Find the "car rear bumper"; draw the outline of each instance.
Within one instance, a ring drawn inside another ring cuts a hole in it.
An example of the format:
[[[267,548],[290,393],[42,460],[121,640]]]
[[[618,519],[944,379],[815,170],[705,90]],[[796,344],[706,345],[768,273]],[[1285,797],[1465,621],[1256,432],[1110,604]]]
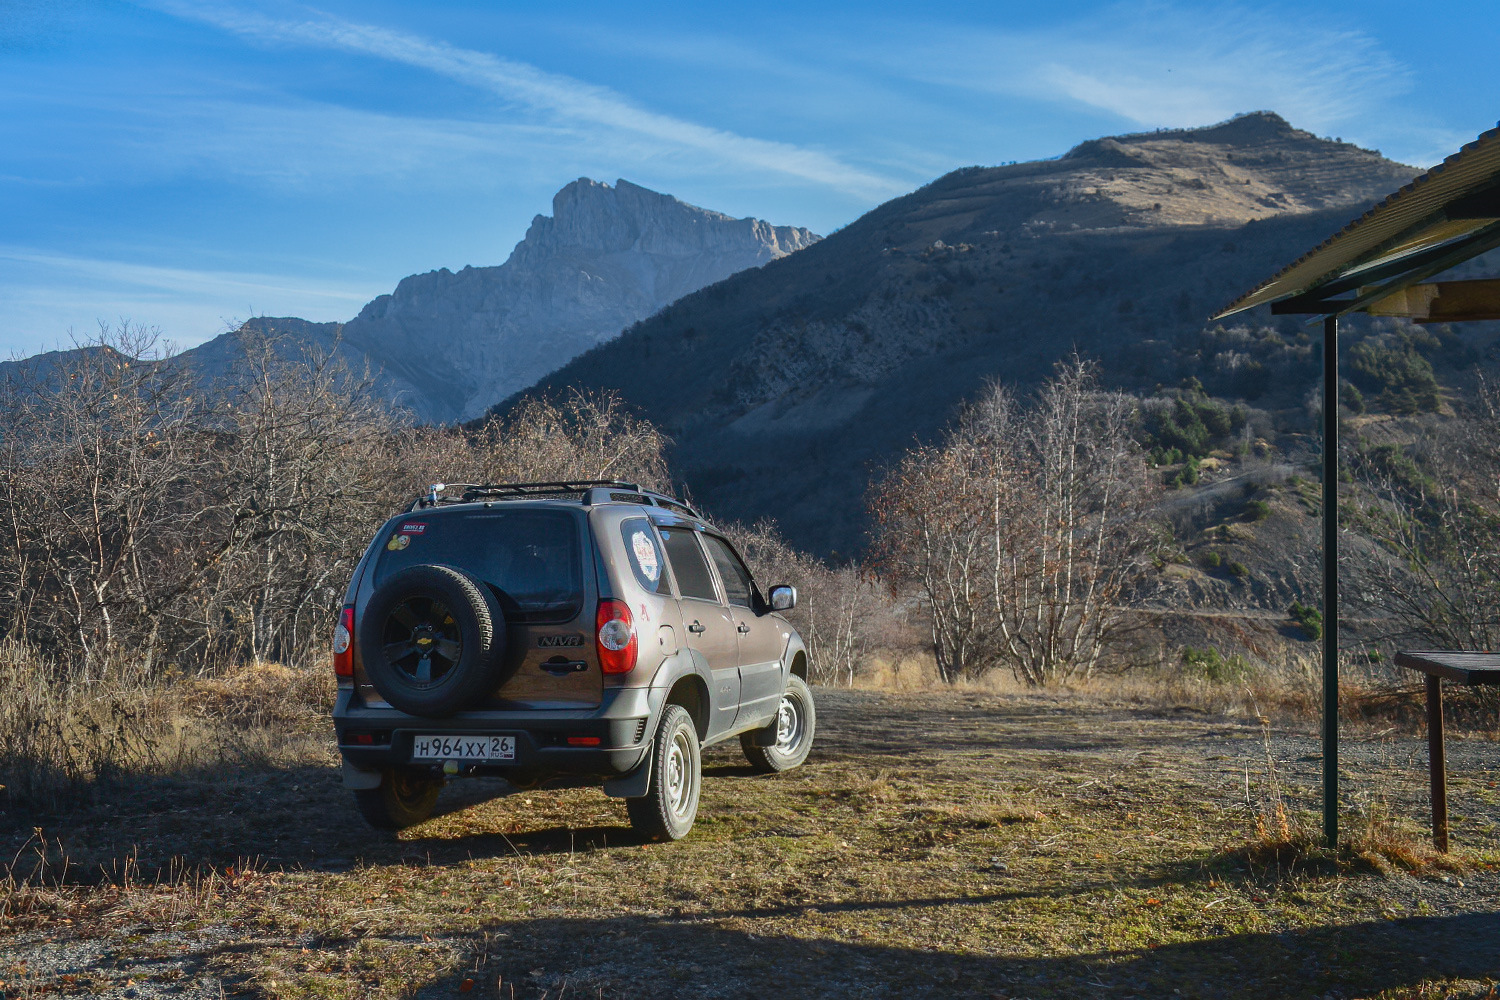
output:
[[[413,764],[442,768],[444,760],[412,760],[414,738],[424,734],[442,734],[515,737],[515,759],[503,761],[456,761],[462,773],[501,774],[520,772],[617,776],[632,772],[644,759],[650,742],[651,724],[661,707],[648,688],[624,688],[606,691],[600,707],[587,710],[570,709],[468,712],[441,719],[417,718],[388,707],[372,707],[360,703],[350,688],[340,689],[333,715],[340,752],[348,765],[363,772]]]

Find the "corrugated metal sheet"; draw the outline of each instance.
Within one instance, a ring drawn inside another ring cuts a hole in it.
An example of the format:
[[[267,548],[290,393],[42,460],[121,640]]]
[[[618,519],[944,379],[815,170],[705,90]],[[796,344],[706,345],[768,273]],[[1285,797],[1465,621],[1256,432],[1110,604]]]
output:
[[[1215,319],[1302,293],[1361,268],[1444,243],[1490,225],[1495,219],[1449,220],[1443,213],[1444,208],[1457,200],[1500,181],[1500,126],[1484,133],[1438,165],[1399,189],[1310,251],[1217,313]]]

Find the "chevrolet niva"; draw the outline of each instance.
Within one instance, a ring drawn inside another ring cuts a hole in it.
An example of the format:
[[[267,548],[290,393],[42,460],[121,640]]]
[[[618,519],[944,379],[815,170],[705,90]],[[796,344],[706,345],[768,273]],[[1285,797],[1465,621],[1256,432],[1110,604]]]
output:
[[[519,788],[560,781],[602,781],[605,794],[624,798],[633,828],[650,839],[679,839],[691,830],[700,800],[701,748],[737,736],[753,769],[780,772],[803,763],[812,747],[816,720],[803,639],[780,613],[795,607],[796,589],[780,584],[763,593],[730,542],[687,504],[628,482],[583,482],[434,486],[405,513],[384,523],[356,567],[333,635],[334,666],[339,686],[333,715],[346,784],[367,821],[378,828],[399,829],[427,819],[447,776],[498,775]]]

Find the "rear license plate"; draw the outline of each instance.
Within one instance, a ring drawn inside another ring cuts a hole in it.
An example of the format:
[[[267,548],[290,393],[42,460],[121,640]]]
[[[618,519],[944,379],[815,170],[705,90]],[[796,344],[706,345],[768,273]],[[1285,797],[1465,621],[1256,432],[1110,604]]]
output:
[[[414,736],[412,760],[467,760],[490,761],[515,759],[515,736],[483,736],[442,734]]]

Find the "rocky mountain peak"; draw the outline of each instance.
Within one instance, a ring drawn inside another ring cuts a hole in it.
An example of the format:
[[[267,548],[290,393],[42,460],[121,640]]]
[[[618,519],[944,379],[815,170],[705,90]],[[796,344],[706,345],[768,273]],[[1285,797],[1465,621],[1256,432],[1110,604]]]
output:
[[[777,227],[755,219],[735,219],[722,213],[703,209],[619,178],[614,186],[582,177],[561,189],[553,198],[553,216],[535,216],[523,242],[517,246],[512,259],[528,259],[560,252],[610,253],[637,252],[675,256],[694,253],[735,251],[749,241],[765,248],[763,262],[812,244],[817,237],[801,227]]]
[[[552,216],[538,215],[504,264],[440,270],[404,277],[391,294],[378,296],[339,331],[294,319],[259,321],[256,326],[281,329],[298,338],[341,343],[341,349],[381,371],[386,389],[425,422],[466,420],[683,296],[734,274],[811,245],[820,238],[801,227],[775,226],[754,218],[736,219],[623,180],[611,185],[582,177],[556,192]],[[205,359],[231,349],[216,341],[199,349]]]

